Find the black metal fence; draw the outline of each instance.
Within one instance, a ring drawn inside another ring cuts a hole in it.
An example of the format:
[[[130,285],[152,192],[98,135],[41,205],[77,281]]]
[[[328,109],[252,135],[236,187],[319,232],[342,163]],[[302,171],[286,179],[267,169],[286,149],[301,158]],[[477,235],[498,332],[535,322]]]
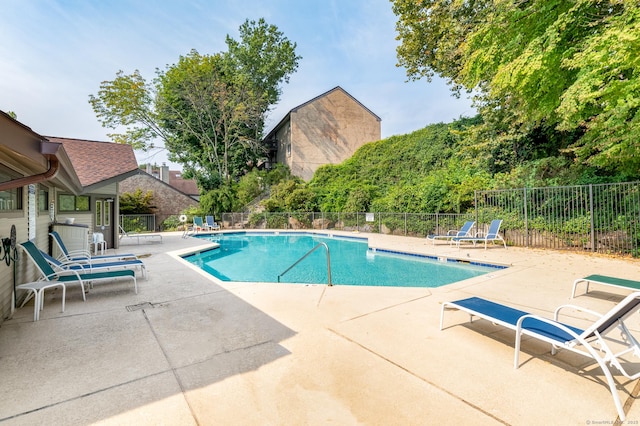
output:
[[[484,223],[493,218],[500,218],[504,220],[502,227],[504,236],[509,245],[584,251],[590,251],[602,253],[639,255],[638,248],[640,237],[640,182],[556,187],[527,188],[476,192],[476,220],[480,223]]]
[[[503,219],[501,231],[508,245],[638,256],[640,240],[640,182],[624,183],[479,191],[475,192],[475,209],[463,214],[423,213],[363,213],[297,212],[291,213],[273,212],[251,213],[223,213],[222,226],[227,229],[317,229],[355,231],[421,237],[431,234],[442,234],[451,229],[459,229],[466,220],[476,220],[474,232],[484,231],[493,219]]]
[[[136,214],[134,215],[120,215],[119,222],[121,227],[127,232],[151,232],[156,230],[156,218],[154,214]]]
[[[223,228],[240,229],[316,229],[353,231],[422,237],[432,233],[445,233],[450,229],[458,229],[465,221],[473,218],[473,213],[465,214],[421,213],[379,213],[319,212],[294,212],[290,213],[274,212],[264,212],[260,213],[223,213],[222,218]]]

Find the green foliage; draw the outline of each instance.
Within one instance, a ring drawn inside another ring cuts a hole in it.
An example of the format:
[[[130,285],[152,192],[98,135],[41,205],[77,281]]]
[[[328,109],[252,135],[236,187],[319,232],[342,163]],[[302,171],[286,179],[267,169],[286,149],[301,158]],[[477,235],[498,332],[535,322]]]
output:
[[[179,229],[179,228],[182,224],[179,219],[179,216],[172,215],[165,219],[161,224],[161,229],[164,231],[174,231]]]
[[[397,29],[401,43],[397,50],[400,65],[405,67],[409,78],[416,79],[438,75],[449,80],[456,95],[464,89],[475,94],[475,101],[485,124],[477,130],[477,144],[494,150],[483,149],[486,160],[493,159],[492,173],[507,173],[522,162],[558,155],[553,150],[562,149],[568,159],[611,174],[639,175],[640,161],[640,13],[639,2],[614,0],[592,1],[535,0],[523,2],[407,0],[392,0],[394,13],[398,16]]]
[[[149,214],[153,213],[153,208],[152,204],[153,198],[153,191],[148,191],[143,193],[141,189],[137,189],[132,193],[126,192],[120,195],[120,214]]]
[[[262,170],[254,169],[240,178],[236,187],[237,202],[235,204],[237,209],[244,209],[250,203],[270,189],[271,186],[279,183],[285,180],[291,179],[290,169],[285,165],[281,164],[277,164],[270,170]]]
[[[277,28],[261,19],[257,22],[247,20],[241,25],[239,42],[227,36],[228,51],[210,55],[202,55],[194,50],[163,70],[157,70],[157,75],[152,84],[147,83],[137,70],[130,76],[119,70],[114,80],[102,82],[97,95],[90,95],[90,102],[102,126],[113,129],[124,129],[124,133],[108,135],[116,142],[130,144],[138,149],[149,149],[155,139],[162,140],[169,153],[169,159],[182,164],[185,173],[196,178],[200,187],[206,191],[227,185],[247,172],[264,154],[260,144],[266,115],[271,105],[278,102],[280,95],[280,85],[288,81],[290,74],[296,71],[300,57],[295,54],[296,44],[289,41]]]
[[[315,193],[308,189],[303,181],[298,178],[292,178],[281,182],[271,187],[271,195],[269,199],[263,201],[262,204],[266,211],[271,212],[314,211],[316,205],[315,200]]]
[[[226,185],[203,194],[200,199],[200,209],[204,215],[212,215],[215,217],[221,217],[223,212],[230,212],[234,211],[235,203],[237,203],[237,198],[234,185]]]
[[[362,212],[369,211],[394,212],[435,212],[439,211],[456,212],[464,211],[472,205],[474,190],[485,188],[491,176],[479,168],[473,158],[467,159],[461,149],[468,128],[478,123],[479,119],[462,119],[450,124],[436,124],[406,135],[394,136],[384,140],[367,144],[360,148],[352,157],[341,164],[321,166],[316,172],[308,187],[318,194],[318,205],[322,211]]]

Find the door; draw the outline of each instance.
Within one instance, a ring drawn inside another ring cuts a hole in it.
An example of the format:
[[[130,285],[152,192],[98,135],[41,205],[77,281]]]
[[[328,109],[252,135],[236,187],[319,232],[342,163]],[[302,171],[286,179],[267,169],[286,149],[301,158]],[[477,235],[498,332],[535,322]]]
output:
[[[97,198],[95,204],[95,209],[94,232],[99,232],[103,234],[106,242],[106,248],[113,248],[113,230],[112,226],[113,222],[113,199],[103,199]]]

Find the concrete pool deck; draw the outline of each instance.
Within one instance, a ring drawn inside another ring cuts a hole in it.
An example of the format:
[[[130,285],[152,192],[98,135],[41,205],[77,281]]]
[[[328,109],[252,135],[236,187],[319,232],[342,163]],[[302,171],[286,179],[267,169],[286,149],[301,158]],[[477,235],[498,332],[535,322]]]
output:
[[[181,233],[165,233],[162,243],[123,244],[117,252],[141,254],[149,272],[148,280],[138,277],[138,295],[127,282],[96,284],[83,303],[79,286],[68,286],[65,313],[60,313],[60,290],[48,290],[39,322],[33,322],[33,301],[21,308],[0,326],[0,423],[11,425],[54,424],[167,424],[175,425],[252,424],[338,424],[343,425],[382,424],[593,424],[613,422],[617,417],[613,400],[598,365],[585,357],[564,352],[551,357],[548,346],[532,340],[523,341],[520,369],[513,369],[514,333],[481,321],[470,324],[466,314],[452,311],[445,316],[445,330],[439,331],[441,302],[477,295],[527,311],[550,316],[558,305],[572,303],[604,313],[631,292],[592,284],[589,294],[570,299],[573,280],[594,273],[638,280],[640,261],[574,253],[495,246],[458,249],[442,242],[434,246],[427,239],[364,234],[372,247],[512,265],[506,269],[435,289],[239,283],[215,283],[203,273],[178,260],[173,252],[192,249],[206,243],[195,238],[181,239]],[[622,403],[627,405],[627,424],[640,422],[639,382],[628,380],[612,369]],[[640,330],[640,314],[628,320],[633,330]],[[576,326],[585,325],[584,317],[575,316]]]

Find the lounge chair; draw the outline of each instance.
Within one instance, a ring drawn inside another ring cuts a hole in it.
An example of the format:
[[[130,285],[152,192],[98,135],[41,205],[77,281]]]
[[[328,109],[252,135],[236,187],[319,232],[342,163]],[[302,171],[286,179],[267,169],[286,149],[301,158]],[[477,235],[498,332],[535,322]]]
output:
[[[488,242],[494,243],[498,241],[502,242],[506,250],[507,247],[505,240],[500,236],[499,231],[501,226],[502,220],[497,219],[492,221],[486,234],[479,233],[472,237],[455,237],[451,240],[456,243],[457,247],[459,248],[461,242],[472,242],[474,246],[479,242],[482,243],[483,241],[486,250]]]
[[[140,238],[159,238],[161,243],[163,238],[161,234],[153,233],[140,233],[126,232],[123,227],[119,224],[120,235],[119,233],[119,238],[121,241],[124,237],[125,238],[137,239],[137,243],[140,244]]]
[[[454,237],[471,237],[470,233],[476,221],[466,221],[462,227],[458,230],[448,230],[447,234],[441,235],[428,235],[427,239],[431,240],[434,246],[437,239],[442,239],[451,241]]]
[[[611,372],[606,364],[614,366],[626,377],[632,380],[640,378],[640,372],[633,374],[628,373],[620,362],[622,357],[630,353],[640,357],[640,345],[624,324],[625,319],[640,309],[640,291],[628,296],[604,315],[571,305],[560,306],[556,310],[553,319],[546,318],[476,297],[450,302],[443,302],[439,327],[442,331],[445,309],[451,308],[463,311],[469,314],[472,321],[475,316],[515,331],[514,369],[519,367],[519,358],[522,336],[525,335],[551,344],[551,354],[555,354],[557,348],[565,349],[592,358],[597,362],[606,377],[619,416],[624,421],[625,415]],[[559,314],[563,308],[570,308],[595,315],[599,317],[592,325],[584,330],[558,321]],[[615,343],[627,347],[620,352],[614,353],[610,347],[611,337],[605,340],[604,336],[615,328],[620,328],[622,338]]]
[[[56,270],[64,271],[69,269],[84,272],[100,272],[104,270],[115,270],[124,269],[135,270],[139,269],[145,279],[147,277],[145,264],[141,260],[136,259],[108,262],[97,262],[75,261],[61,261],[40,250],[41,254],[48,263]]]
[[[85,261],[90,262],[105,261],[110,262],[120,260],[133,259],[137,259],[136,255],[131,253],[114,255],[110,255],[92,256],[90,251],[86,250],[80,250],[68,251],[61,237],[57,231],[53,231],[49,234],[58,247],[61,254],[58,256],[58,260],[63,261],[73,261],[80,262]]]
[[[619,288],[640,291],[640,281],[636,281],[600,275],[589,275],[589,276],[575,280],[573,284],[571,298],[575,297],[576,288],[579,283],[584,282],[586,283],[585,295],[589,290],[589,284],[591,283],[604,285]]]
[[[137,282],[134,270],[121,270],[101,272],[86,272],[70,269],[63,271],[55,271],[42,255],[41,251],[30,240],[20,244],[20,245],[42,275],[39,281],[55,281],[65,283],[79,283],[82,289],[82,298],[86,301],[84,282],[90,283],[118,279],[133,279],[135,292],[137,295]]]
[[[206,216],[205,218],[206,224],[206,228],[207,226],[208,230],[218,230],[221,228],[220,227],[215,221],[213,216]]]
[[[202,217],[196,216],[194,216],[193,219],[193,231],[196,233],[205,229],[205,225],[203,222],[203,221]]]

